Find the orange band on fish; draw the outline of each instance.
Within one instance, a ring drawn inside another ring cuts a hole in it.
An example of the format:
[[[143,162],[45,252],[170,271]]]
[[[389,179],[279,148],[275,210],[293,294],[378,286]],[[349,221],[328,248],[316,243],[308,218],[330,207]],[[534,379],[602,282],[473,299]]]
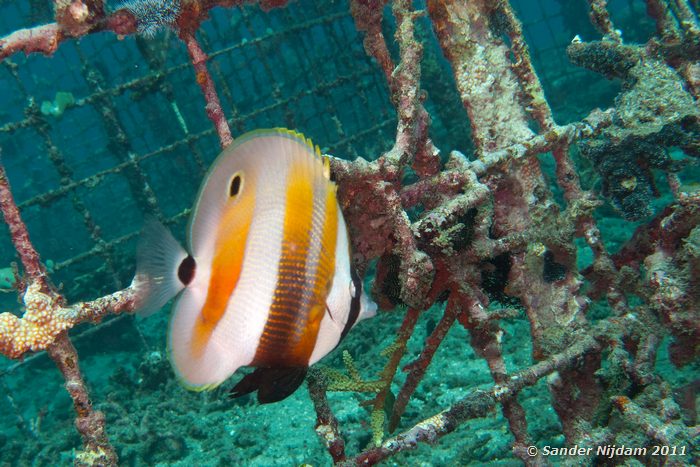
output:
[[[226,311],[230,297],[238,282],[244,260],[244,252],[252,219],[254,198],[249,193],[245,193],[237,201],[237,210],[229,210],[223,218],[217,237],[217,252],[211,266],[211,273],[207,297],[193,333],[192,344],[192,350],[195,355],[200,355],[207,344],[212,331]]]

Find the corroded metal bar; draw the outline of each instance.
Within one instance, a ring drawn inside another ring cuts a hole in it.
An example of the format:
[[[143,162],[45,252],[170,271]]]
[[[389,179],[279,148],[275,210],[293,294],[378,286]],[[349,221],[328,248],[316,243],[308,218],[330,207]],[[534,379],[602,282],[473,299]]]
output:
[[[21,318],[7,312],[0,314],[0,353],[11,358],[19,358],[28,351],[46,349],[66,381],[65,386],[74,403],[77,415],[76,426],[84,440],[84,450],[76,455],[76,464],[81,465],[99,465],[112,466],[117,464],[117,456],[106,436],[104,429],[104,417],[101,412],[93,410],[87,389],[80,371],[77,353],[66,332],[78,322],[67,318],[82,318],[80,311],[83,306],[79,305],[66,314],[60,312],[64,300],[50,285],[38,254],[30,241],[26,227],[20,215],[11,192],[4,166],[0,163],[0,206],[28,278],[24,295],[25,310]],[[89,309],[100,314],[90,317],[94,320],[112,311],[101,298],[99,306]]]
[[[39,283],[43,290],[49,290],[48,284],[46,280],[46,272],[40,261],[39,255],[30,240],[28,231],[25,224],[21,218],[19,211],[15,203],[4,166],[1,162],[0,164],[0,207],[5,221],[9,228],[13,244],[18,254],[27,275],[31,280]]]
[[[206,54],[201,48],[195,36],[194,32],[186,31],[179,35],[185,43],[193,66],[196,74],[196,80],[202,91],[206,102],[206,112],[209,118],[215,126],[220,142],[222,148],[228,146],[233,140],[229,126],[225,116],[223,112],[215,85],[206,65],[208,58]]]
[[[588,0],[590,8],[589,15],[592,23],[601,34],[607,39],[621,44],[622,39],[619,31],[614,26],[611,20],[609,12],[607,8],[607,0]]]
[[[105,428],[105,415],[100,411],[94,410],[88,391],[78,364],[78,354],[65,331],[56,340],[47,350],[49,357],[54,361],[65,380],[65,387],[71,398],[77,415],[75,422],[76,427],[83,439],[84,449],[75,453],[75,465],[82,466],[93,466],[98,465],[107,467],[119,465],[116,452],[108,440]]]

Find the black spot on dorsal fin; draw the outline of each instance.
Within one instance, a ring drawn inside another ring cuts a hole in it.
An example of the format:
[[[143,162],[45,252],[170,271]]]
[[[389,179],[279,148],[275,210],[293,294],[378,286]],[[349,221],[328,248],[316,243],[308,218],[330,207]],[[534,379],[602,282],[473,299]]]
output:
[[[259,403],[263,404],[277,402],[282,400],[293,394],[302,383],[308,371],[308,367],[294,367],[290,368],[258,368],[252,373],[247,375],[232,388],[230,392],[230,398],[236,398],[257,391],[257,398]]]

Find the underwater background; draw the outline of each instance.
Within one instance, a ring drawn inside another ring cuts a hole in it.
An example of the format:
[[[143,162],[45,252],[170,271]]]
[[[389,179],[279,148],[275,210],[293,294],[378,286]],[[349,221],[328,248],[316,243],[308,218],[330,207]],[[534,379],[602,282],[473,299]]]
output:
[[[136,242],[146,214],[167,218],[174,236],[183,241],[187,218],[206,169],[219,153],[219,143],[184,47],[171,30],[163,30],[150,37],[97,33],[63,43],[52,57],[18,54],[0,63],[0,148],[15,199],[51,279],[70,302],[92,300],[128,286],[134,274]],[[344,159],[374,159],[392,147],[397,119],[381,69],[366,54],[346,1],[299,0],[266,12],[255,6],[213,9],[197,31],[234,136],[257,128],[286,127],[305,133],[326,153]],[[260,406],[251,395],[230,401],[227,391],[231,384],[207,393],[188,392],[176,381],[165,353],[166,310],[143,320],[127,314],[108,318],[98,325],[83,324],[71,331],[95,408],[105,412],[107,433],[123,465],[330,465],[331,460],[314,431],[316,415],[305,387],[280,403]],[[70,465],[82,441],[74,425],[74,411],[59,372],[43,352],[15,361],[0,356],[0,465]],[[549,102],[559,125],[580,120],[596,107],[610,108],[621,89],[620,82],[569,63],[565,50],[575,35],[590,41],[601,37],[589,22],[586,1],[512,0]],[[452,326],[404,415],[400,429],[408,427],[474,391],[494,384],[485,361],[474,354],[464,327]],[[499,409],[492,417],[468,421],[433,445],[425,444],[387,460],[386,465],[520,465],[511,451],[513,438]],[[427,17],[416,22],[416,36],[425,44],[421,82],[428,95],[424,104],[432,118],[431,137],[444,154],[455,150],[472,155],[469,121]],[[350,354],[366,378],[378,374],[385,362],[381,353],[393,343],[404,314],[400,306],[359,324],[332,354],[318,365],[343,369],[343,351]],[[545,380],[519,394],[533,442],[539,445],[565,446],[564,437]],[[342,426],[349,452],[358,452],[370,444],[369,411],[360,404],[368,395],[331,391],[329,401]],[[627,43],[643,43],[656,32],[643,0],[610,0],[607,7]],[[0,37],[19,29],[53,21],[51,1],[0,1]],[[530,326],[524,315],[503,321],[503,352],[511,372],[532,365]],[[615,253],[650,216],[631,222],[606,203],[594,213],[608,250]],[[0,310],[20,314],[10,263],[18,261],[5,223],[0,226],[0,288]],[[679,369],[671,365],[664,340],[656,362],[656,372],[675,389],[697,384],[700,373],[697,360]],[[422,314],[404,357],[406,364],[420,353],[424,340],[439,321],[444,304],[437,304]],[[576,158],[584,189],[600,189],[601,180],[586,159]],[[667,183],[659,173],[653,213],[673,200]],[[554,163],[549,154],[538,157],[556,194]],[[697,164],[679,175],[687,186],[700,182]],[[591,320],[609,315],[605,302],[595,303],[589,312]],[[591,252],[579,244],[580,268],[591,264]],[[396,27],[391,15],[386,15],[384,37],[392,38]],[[400,371],[394,385],[399,388],[403,376]],[[371,267],[366,285],[374,279]]]

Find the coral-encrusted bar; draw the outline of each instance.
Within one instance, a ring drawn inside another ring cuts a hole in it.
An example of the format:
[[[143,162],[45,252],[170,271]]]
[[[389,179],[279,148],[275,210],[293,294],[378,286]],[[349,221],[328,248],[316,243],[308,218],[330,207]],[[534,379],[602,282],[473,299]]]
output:
[[[67,39],[80,37],[94,32],[111,31],[119,35],[135,34],[137,30],[137,20],[132,13],[122,8],[107,17],[101,0],[83,0],[65,1],[57,1],[56,22],[31,28],[18,30],[0,39],[0,61],[17,52],[23,51],[28,54],[37,52],[52,55],[57,49],[61,42]],[[177,22],[178,26],[182,26],[182,30],[194,32],[202,21],[207,18],[210,9],[219,6],[228,8],[257,2],[263,10],[285,6],[288,0],[203,0],[188,2]]]
[[[77,353],[66,332],[87,317],[95,320],[117,308],[106,306],[112,301],[107,298],[98,299],[94,305],[79,304],[66,310],[62,308],[64,300],[49,284],[38,254],[30,241],[26,226],[22,220],[12,195],[4,167],[0,162],[0,208],[8,225],[15,248],[19,255],[27,275],[27,283],[24,295],[25,310],[21,318],[7,312],[0,314],[0,353],[10,358],[19,358],[27,352],[46,349],[66,381],[65,386],[74,403],[77,415],[76,426],[84,440],[84,451],[76,454],[76,465],[97,465],[110,466],[117,465],[117,457],[105,434],[103,413],[93,410],[79,366]],[[133,300],[116,299],[127,309],[133,309]]]
[[[329,405],[326,395],[326,384],[321,373],[313,369],[308,376],[308,386],[310,395],[317,415],[316,432],[321,439],[332,458],[335,463],[345,460],[346,456],[345,451],[345,443],[339,430],[338,422]]]
[[[398,425],[401,416],[405,410],[411,397],[419,384],[432,360],[435,353],[461,310],[456,304],[455,300],[450,297],[444,313],[440,321],[427,339],[419,357],[402,369],[408,373],[404,384],[397,395],[393,407],[388,428],[389,432],[393,432]]]
[[[9,228],[12,241],[21,261],[27,275],[31,280],[39,282],[41,288],[48,290],[46,280],[45,271],[40,262],[39,256],[31,242],[29,236],[26,226],[21,218],[10,189],[9,183],[4,166],[0,160],[0,205],[5,221]]]
[[[485,417],[495,409],[497,403],[514,398],[523,388],[536,384],[542,377],[569,366],[583,355],[598,347],[597,341],[589,336],[584,336],[573,345],[561,353],[556,355],[525,370],[515,373],[505,384],[496,386],[488,391],[477,390],[460,400],[451,407],[437,414],[418,423],[408,430],[383,442],[381,446],[364,451],[352,460],[348,465],[373,465],[390,456],[402,451],[416,448],[419,443],[435,443],[437,439],[452,432],[461,424],[470,419]],[[599,338],[618,326],[604,327],[599,328],[600,333]]]
[[[31,242],[29,236],[26,226],[21,218],[20,214],[11,191],[8,178],[4,166],[0,161],[0,207],[5,221],[9,229],[12,241],[28,276],[35,280],[45,275],[45,271],[41,265],[39,256]]]
[[[89,394],[78,364],[78,357],[77,352],[66,333],[62,333],[56,340],[54,344],[49,347],[48,354],[55,363],[65,379],[65,387],[71,398],[77,415],[75,423],[77,429],[83,438],[84,450],[75,453],[75,465],[111,467],[118,465],[117,454],[108,439],[105,430],[105,417],[103,413],[93,409]]]
[[[196,80],[202,91],[206,102],[206,113],[214,125],[222,148],[228,146],[233,140],[228,123],[222,109],[216,88],[206,65],[208,58],[206,54],[201,48],[195,37],[194,32],[186,31],[180,35],[185,43],[193,66],[196,74]]]
[[[589,14],[593,25],[608,39],[620,43],[621,39],[619,31],[615,29],[611,20],[610,15],[607,9],[607,0],[589,0],[590,10]]]
[[[9,312],[0,313],[0,354],[14,359],[22,357],[26,352],[44,350],[51,346],[61,332],[68,330],[80,323],[88,321],[98,322],[107,315],[133,311],[135,302],[133,289],[128,288],[90,302],[82,302],[67,306],[61,306],[58,298],[43,292],[36,282],[31,282],[24,295],[25,310],[21,318]]]
[[[491,2],[484,0],[465,2],[453,0],[432,0],[427,3],[433,25],[441,44],[443,52],[452,65],[457,87],[472,124],[472,135],[477,155],[504,148],[531,138],[533,134],[527,124],[527,117],[524,110],[518,103],[518,84],[511,67],[508,48],[492,32],[488,25],[488,16],[491,9]]]
[[[0,39],[0,61],[17,52],[22,51],[28,54],[37,52],[49,55],[53,54],[57,49],[59,44],[64,37],[64,35],[60,27],[57,23],[53,23],[31,28],[18,30]]]

